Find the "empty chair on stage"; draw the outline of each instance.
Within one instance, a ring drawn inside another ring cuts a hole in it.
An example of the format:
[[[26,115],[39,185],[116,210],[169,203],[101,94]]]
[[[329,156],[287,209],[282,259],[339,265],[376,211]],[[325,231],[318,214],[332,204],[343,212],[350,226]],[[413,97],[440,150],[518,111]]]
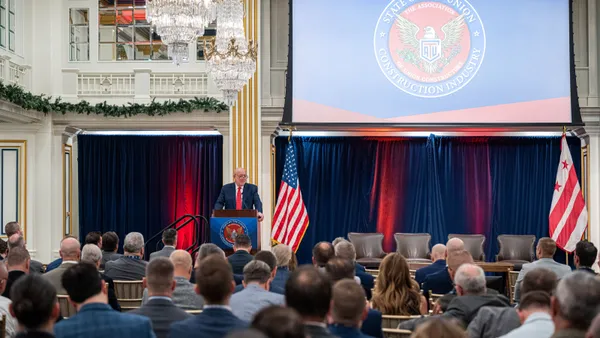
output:
[[[394,238],[396,242],[396,251],[406,258],[410,262],[422,262],[427,263],[431,261],[430,245],[431,235],[426,233],[395,233]]]
[[[354,246],[356,250],[356,262],[368,268],[378,268],[383,258],[386,254],[383,249],[382,243],[384,236],[382,233],[348,233],[348,238]]]
[[[534,247],[536,236],[532,235],[499,235],[497,239],[499,247],[499,252],[496,257],[496,261],[510,263],[514,264],[514,270],[520,270],[523,264],[532,262],[535,258],[535,252]]]

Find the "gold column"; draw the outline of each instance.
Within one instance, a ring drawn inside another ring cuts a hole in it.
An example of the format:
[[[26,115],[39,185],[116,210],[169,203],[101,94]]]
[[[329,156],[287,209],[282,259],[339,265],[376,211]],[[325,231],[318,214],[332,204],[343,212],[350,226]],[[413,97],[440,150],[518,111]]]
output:
[[[258,48],[258,56],[256,64],[256,72],[245,87],[240,91],[236,105],[231,109],[230,116],[231,136],[230,134],[231,148],[231,153],[232,173],[235,168],[242,167],[247,170],[248,177],[249,182],[258,185],[259,174],[260,128],[260,115],[259,92],[260,56],[259,33],[260,0],[240,0],[244,2],[245,10],[244,24],[246,36],[249,41],[254,41]]]

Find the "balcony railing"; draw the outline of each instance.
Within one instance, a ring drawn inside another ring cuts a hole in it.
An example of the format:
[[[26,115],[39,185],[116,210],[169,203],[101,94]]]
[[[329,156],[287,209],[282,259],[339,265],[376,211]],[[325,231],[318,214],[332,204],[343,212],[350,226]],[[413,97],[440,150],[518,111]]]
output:
[[[17,85],[29,90],[29,86],[30,82],[29,79],[31,75],[30,66],[20,65],[11,61],[9,56],[0,56],[0,79],[4,84],[11,85]]]
[[[77,85],[77,95],[80,96],[133,96],[135,93],[135,81],[134,74],[109,74],[87,73],[82,74],[78,74]]]
[[[206,73],[194,74],[169,74],[153,73],[150,77],[150,96],[154,97],[159,96],[204,96],[208,95],[208,77]]]

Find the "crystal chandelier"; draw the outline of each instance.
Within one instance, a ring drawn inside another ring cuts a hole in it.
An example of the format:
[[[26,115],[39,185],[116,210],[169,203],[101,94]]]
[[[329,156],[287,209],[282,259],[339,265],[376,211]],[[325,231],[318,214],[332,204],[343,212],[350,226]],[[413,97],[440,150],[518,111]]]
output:
[[[247,42],[244,32],[243,22],[244,10],[243,3],[239,0],[219,0],[217,7],[217,32],[215,40],[205,43],[205,55],[207,62],[207,69],[218,88],[223,92],[223,98],[225,103],[231,106],[236,102],[238,93],[244,86],[256,71],[257,49],[252,41]]]
[[[183,61],[188,60],[189,50],[189,44],[195,41],[198,36],[202,36],[206,27],[216,19],[216,5],[214,0],[147,0],[147,20],[156,27],[157,34],[161,36],[162,41],[168,46],[168,55],[177,66]]]

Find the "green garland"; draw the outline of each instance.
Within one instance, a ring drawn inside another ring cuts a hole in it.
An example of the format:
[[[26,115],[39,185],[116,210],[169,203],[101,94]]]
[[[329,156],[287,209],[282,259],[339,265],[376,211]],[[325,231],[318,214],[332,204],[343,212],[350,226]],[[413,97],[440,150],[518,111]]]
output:
[[[43,95],[35,95],[16,85],[5,85],[0,81],[0,100],[8,101],[26,110],[38,111],[46,114],[53,112],[65,114],[71,112],[79,114],[96,115],[102,115],[106,117],[129,117],[137,115],[160,116],[164,116],[173,113],[181,112],[190,113],[197,110],[200,110],[205,112],[214,111],[218,113],[222,111],[228,111],[229,107],[224,103],[212,97],[200,98],[196,97],[190,100],[168,101],[159,103],[153,100],[148,104],[129,103],[126,105],[108,105],[106,101],[93,105],[88,102],[83,100],[78,103],[73,103],[63,102],[60,97],[54,99],[50,96]]]

